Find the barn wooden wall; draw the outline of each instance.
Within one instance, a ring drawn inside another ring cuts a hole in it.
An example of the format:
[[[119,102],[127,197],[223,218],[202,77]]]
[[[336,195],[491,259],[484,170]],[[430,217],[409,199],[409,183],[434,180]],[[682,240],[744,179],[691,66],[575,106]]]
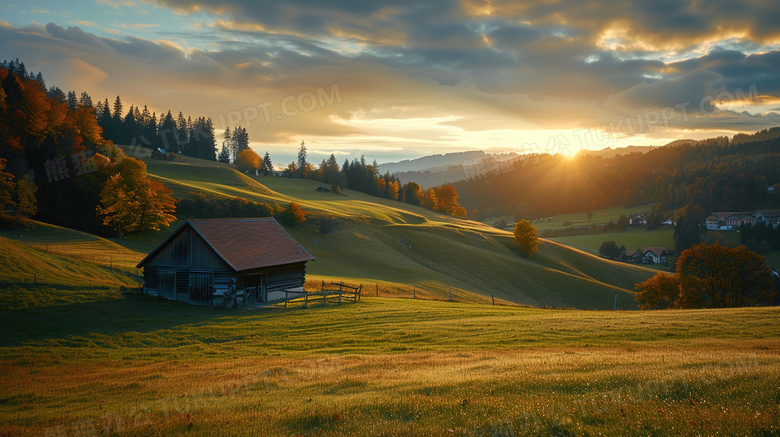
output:
[[[185,267],[193,269],[224,269],[228,268],[225,262],[217,256],[214,252],[196,232],[188,226],[175,237],[166,243],[152,258],[147,261],[146,266]]]

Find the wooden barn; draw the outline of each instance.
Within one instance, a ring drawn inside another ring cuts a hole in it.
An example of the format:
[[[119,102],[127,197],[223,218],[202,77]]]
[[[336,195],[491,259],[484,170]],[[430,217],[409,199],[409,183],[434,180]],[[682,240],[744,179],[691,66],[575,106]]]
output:
[[[271,296],[280,294],[282,290],[302,287],[305,281],[305,263],[314,259],[312,255],[290,236],[274,218],[256,219],[216,219],[187,221],[168,238],[138,264],[137,268],[143,268],[144,293],[198,305],[210,305],[215,302],[215,294],[220,303],[224,294],[237,290],[246,290],[255,293],[255,301],[267,303]]]

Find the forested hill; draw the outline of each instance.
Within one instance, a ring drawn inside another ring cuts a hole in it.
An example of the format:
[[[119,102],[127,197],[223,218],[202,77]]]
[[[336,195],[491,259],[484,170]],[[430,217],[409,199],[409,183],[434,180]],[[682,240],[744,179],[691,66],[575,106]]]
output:
[[[634,153],[607,158],[584,156],[573,158],[552,157],[548,155],[518,158],[511,166],[502,166],[503,172],[493,172],[454,184],[460,196],[461,204],[469,210],[477,210],[484,217],[513,214],[515,218],[532,218],[618,206],[633,206],[651,202],[657,203],[656,212],[675,210],[689,204],[699,204],[706,211],[752,210],[763,207],[780,207],[780,197],[768,193],[768,186],[780,183],[780,127],[749,135],[739,134],[736,142],[701,141],[696,144],[679,143],[655,149],[643,154]]]

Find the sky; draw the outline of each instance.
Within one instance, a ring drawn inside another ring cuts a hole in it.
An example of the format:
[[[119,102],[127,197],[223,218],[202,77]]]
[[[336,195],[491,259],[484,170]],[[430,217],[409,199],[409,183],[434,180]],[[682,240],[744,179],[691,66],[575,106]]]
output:
[[[95,102],[120,95],[125,106],[146,105],[152,110],[211,117],[220,133],[238,125],[247,128],[253,148],[261,154],[268,150],[277,165],[292,161],[300,142],[305,140],[312,162],[334,153],[340,161],[364,154],[369,161],[388,162],[434,154],[463,151],[575,153],[580,150],[633,145],[662,145],[676,139],[700,139],[780,127],[780,10],[773,0],[643,1],[515,1],[305,0],[158,0],[4,1],[0,1],[0,59],[21,59],[31,71],[42,72],[48,85],[90,94]]]

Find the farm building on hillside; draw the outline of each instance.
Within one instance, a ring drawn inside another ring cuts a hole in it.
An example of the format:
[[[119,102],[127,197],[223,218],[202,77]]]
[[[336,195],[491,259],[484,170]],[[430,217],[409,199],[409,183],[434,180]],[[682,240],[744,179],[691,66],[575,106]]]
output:
[[[668,258],[668,254],[667,250],[663,247],[648,247],[644,249],[642,260],[643,263],[662,264],[667,263]]]
[[[137,268],[144,268],[144,293],[198,305],[211,305],[217,296],[219,301],[230,291],[250,289],[257,302],[267,302],[284,290],[303,286],[305,279],[305,263],[314,259],[311,254],[292,238],[274,218],[256,219],[226,219],[192,220],[186,222],[138,264]]]

